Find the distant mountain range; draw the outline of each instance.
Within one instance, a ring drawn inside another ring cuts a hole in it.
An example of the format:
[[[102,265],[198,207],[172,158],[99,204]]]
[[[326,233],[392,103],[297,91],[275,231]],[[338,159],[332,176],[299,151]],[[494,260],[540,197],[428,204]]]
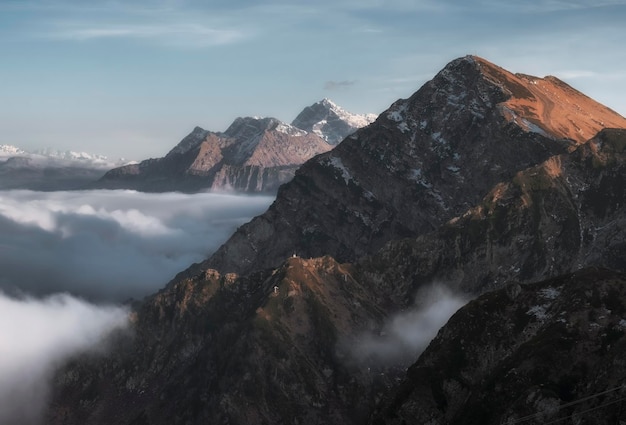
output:
[[[371,124],[354,132],[331,150],[307,160],[278,192],[276,200],[266,212],[239,228],[223,246],[202,263],[189,266],[159,292],[132,306],[133,336],[117,335],[110,353],[80,357],[57,374],[46,424],[130,424],[155,425],[175,423],[274,424],[452,424],[583,423],[607,425],[626,421],[626,319],[626,119],[554,77],[539,77],[512,73],[475,55],[455,59],[410,97],[398,100]],[[453,316],[424,351],[396,338],[422,338],[429,321],[418,308],[433,306],[425,290],[435,285],[471,300]],[[251,161],[257,145],[227,145],[229,137],[200,130],[171,155],[181,159],[212,138],[202,149]],[[282,124],[255,119],[224,133],[269,134]],[[403,354],[396,359],[385,355],[391,348]],[[301,130],[286,128],[289,137]],[[189,170],[189,163],[181,161],[181,170]]]
[[[108,169],[129,163],[123,159],[111,160],[104,156],[80,152],[45,149],[26,151],[18,147],[10,145],[0,145],[0,189],[63,190],[79,189],[102,177]]]
[[[122,188],[153,192],[174,191],[192,192],[202,190],[236,191],[249,193],[264,192],[274,193],[280,185],[290,180],[298,167],[313,156],[329,151],[334,145],[359,128],[369,124],[375,119],[376,115],[355,115],[344,110],[327,98],[304,109],[290,125],[273,118],[244,117],[236,119],[225,132],[213,132],[197,127],[163,158],[144,160],[139,163],[113,169],[90,187],[97,188]]]

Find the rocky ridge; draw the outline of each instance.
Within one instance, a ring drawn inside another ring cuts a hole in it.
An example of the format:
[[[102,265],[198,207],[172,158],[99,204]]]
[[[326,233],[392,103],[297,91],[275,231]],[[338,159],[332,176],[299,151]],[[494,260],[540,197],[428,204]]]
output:
[[[291,125],[309,132],[315,133],[332,145],[338,144],[347,136],[353,133],[360,128],[364,127],[374,122],[377,117],[375,114],[368,114],[360,115],[350,113],[334,103],[329,99],[325,99],[305,108],[292,122]]]
[[[162,191],[177,190],[189,192],[201,190],[230,190],[251,193],[263,192],[274,193],[280,185],[290,180],[299,166],[314,156],[332,149],[328,141],[335,141],[339,138],[343,139],[358,127],[369,124],[368,119],[347,112],[326,99],[305,109],[299,116],[307,115],[307,120],[297,119],[293,122],[306,124],[308,129],[303,129],[294,124],[290,125],[273,118],[244,117],[237,118],[223,133],[211,132],[197,127],[163,158],[145,160],[138,164],[113,169],[97,182],[93,187],[112,188],[127,188],[145,191]],[[315,107],[315,113],[306,115],[305,111]]]

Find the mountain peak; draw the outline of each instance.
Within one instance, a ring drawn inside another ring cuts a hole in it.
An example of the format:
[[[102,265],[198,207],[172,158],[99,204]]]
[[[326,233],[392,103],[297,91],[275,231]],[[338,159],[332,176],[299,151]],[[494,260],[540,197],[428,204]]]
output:
[[[363,115],[351,113],[342,108],[328,98],[324,99],[304,108],[302,112],[292,121],[292,126],[300,128],[308,132],[314,133],[321,137],[330,144],[334,145],[339,143],[346,137],[358,129],[366,126],[373,122],[377,116],[374,114],[367,114]]]
[[[447,105],[440,111],[452,113],[463,108],[470,110],[477,119],[493,107],[509,122],[519,127],[526,132],[538,133],[553,139],[566,139],[575,144],[584,143],[605,127],[626,128],[626,119],[605,106],[588,97],[554,76],[538,77],[530,75],[511,72],[480,57],[469,55],[450,61],[426,86],[433,90],[434,98],[430,101]],[[421,115],[418,110],[410,112],[406,111],[412,99],[398,101],[391,109],[391,119],[397,122],[400,129],[417,128],[428,123],[423,121],[417,122],[409,117]],[[487,103],[482,101],[489,98]]]

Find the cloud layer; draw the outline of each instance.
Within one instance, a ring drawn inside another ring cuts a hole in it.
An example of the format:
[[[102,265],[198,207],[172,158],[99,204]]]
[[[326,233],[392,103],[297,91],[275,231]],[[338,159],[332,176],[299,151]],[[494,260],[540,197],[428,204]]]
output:
[[[0,424],[34,425],[40,423],[50,389],[49,383],[53,373],[57,367],[74,355],[103,346],[103,342],[112,331],[125,328],[128,323],[128,315],[125,309],[118,307],[98,307],[67,295],[56,295],[40,300],[29,298],[15,299],[0,293]]]
[[[352,354],[358,361],[368,365],[408,365],[413,363],[436,335],[439,330],[458,309],[467,303],[468,299],[439,284],[435,284],[420,291],[417,295],[414,307],[391,317],[378,334],[364,334],[359,337],[357,343],[352,345]]]
[[[222,243],[237,227],[265,210],[274,198],[267,197],[251,197],[221,194],[148,194],[129,191],[92,191],[62,192],[0,191],[0,288],[11,293],[46,294],[66,292],[93,300],[121,301],[130,298],[140,298],[159,289],[176,274],[195,262],[203,260]]]

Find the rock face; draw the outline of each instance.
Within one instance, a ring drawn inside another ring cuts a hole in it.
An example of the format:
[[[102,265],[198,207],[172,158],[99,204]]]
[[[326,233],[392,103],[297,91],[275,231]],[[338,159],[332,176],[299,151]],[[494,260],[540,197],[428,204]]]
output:
[[[128,188],[137,190],[158,192],[175,190],[189,192],[208,189],[217,190],[231,190],[251,193],[262,192],[275,192],[279,185],[292,178],[296,168],[311,157],[329,150],[331,146],[316,135],[307,133],[272,118],[237,118],[224,133],[213,133],[197,127],[163,158],[146,160],[141,163],[113,169],[94,185],[103,188]]]
[[[292,182],[283,186],[269,211],[241,228],[214,257],[180,275],[165,288],[133,308],[133,336],[120,336],[111,354],[79,358],[58,373],[46,424],[283,423],[316,424],[413,423],[515,423],[525,417],[549,421],[583,413],[605,402],[616,402],[590,423],[609,424],[623,418],[624,344],[626,293],[626,121],[621,117],[577,92],[569,93],[581,109],[564,101],[547,108],[548,100],[519,85],[542,85],[533,77],[515,76],[479,58],[467,57],[454,61],[409,99],[397,102],[370,127],[360,130],[333,150],[305,163]],[[412,310],[421,290],[435,281],[476,299],[451,319],[421,357],[413,350],[402,349],[409,361],[388,361],[362,355],[364,335],[384,336],[392,319]],[[351,264],[324,254],[310,259],[292,256],[292,248],[307,257],[325,249],[341,258],[360,258]],[[549,77],[550,90],[557,90],[561,99],[571,89]],[[598,126],[599,132],[586,140],[572,137],[580,132]],[[600,129],[600,123],[622,124],[622,129]],[[603,399],[585,398],[606,392]]]
[[[626,320],[626,274],[600,269],[586,269],[576,273],[529,285],[512,285],[474,300],[455,314],[416,363],[408,370],[406,378],[378,409],[370,424],[460,424],[573,423],[614,424],[624,420],[626,365],[623,353],[626,348]]]
[[[357,130],[370,124],[378,117],[374,114],[357,115],[346,111],[328,99],[323,100],[305,108],[294,120],[291,125],[304,130],[318,135],[332,145],[340,143],[343,139]]]
[[[497,183],[512,178],[516,172],[541,163],[552,156],[573,149],[605,127],[626,127],[625,119],[553,77],[539,78],[512,74],[482,59],[469,56],[451,62],[434,78],[408,99],[397,101],[371,125],[356,132],[331,151],[310,160],[301,167],[293,180],[281,188],[275,202],[266,213],[241,228],[201,267],[241,273],[277,265],[294,252],[304,257],[315,257],[328,254],[341,261],[351,261],[379,249],[387,241],[421,234],[432,230],[476,204]]]
[[[93,186],[101,188],[125,188],[157,192],[176,190],[190,192],[201,190],[230,190],[249,193],[275,193],[280,185],[292,179],[296,170],[302,163],[316,155],[330,150],[332,146],[359,128],[368,124],[374,119],[373,115],[362,116],[349,113],[327,99],[306,108],[290,126],[274,118],[237,118],[224,133],[210,132],[197,127],[163,158],[145,160],[138,164],[117,168],[110,171]]]

